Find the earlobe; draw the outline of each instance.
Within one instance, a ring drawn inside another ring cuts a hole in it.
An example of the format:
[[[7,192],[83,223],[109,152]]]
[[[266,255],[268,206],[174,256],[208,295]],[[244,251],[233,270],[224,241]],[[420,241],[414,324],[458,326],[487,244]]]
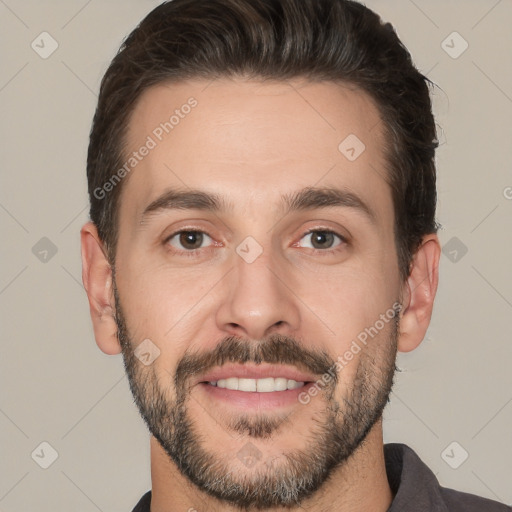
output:
[[[112,269],[105,253],[95,225],[91,221],[82,226],[81,233],[82,275],[83,282],[88,298],[95,337],[98,347],[105,353],[111,355],[119,354],[121,350],[117,335],[117,326],[114,315],[115,304],[114,303],[112,283]]]
[[[398,344],[398,351],[407,352],[416,348],[424,338],[429,325],[438,284],[438,268],[441,249],[437,235],[433,234],[425,236],[413,259],[409,277],[404,285],[404,307],[400,322],[400,334]]]

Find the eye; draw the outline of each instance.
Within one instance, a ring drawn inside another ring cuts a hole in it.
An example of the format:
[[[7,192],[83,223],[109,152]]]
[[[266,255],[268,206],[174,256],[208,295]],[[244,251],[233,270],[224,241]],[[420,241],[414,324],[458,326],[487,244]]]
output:
[[[166,243],[168,243],[174,248],[180,250],[192,251],[198,249],[209,246],[212,241],[211,237],[202,231],[188,230],[184,230],[176,233],[167,238]]]
[[[330,230],[321,230],[317,229],[315,230],[311,230],[304,234],[301,240],[305,240],[304,246],[299,242],[299,247],[306,247],[318,250],[327,250],[332,249],[342,244],[346,240],[342,236]]]

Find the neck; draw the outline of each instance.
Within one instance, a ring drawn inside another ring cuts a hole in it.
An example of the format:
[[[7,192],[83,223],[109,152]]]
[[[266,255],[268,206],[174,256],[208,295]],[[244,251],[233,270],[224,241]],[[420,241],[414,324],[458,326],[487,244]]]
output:
[[[344,512],[361,512],[369,510],[376,512],[386,512],[391,504],[393,496],[387,480],[383,448],[382,418],[374,426],[364,441],[346,462],[334,472],[331,478],[313,495],[302,503],[300,508],[273,508],[271,512],[292,512],[307,510],[311,512],[323,512],[329,510]],[[220,512],[240,512],[239,508],[219,501],[200,490],[185,477],[171,460],[155,438],[151,436],[151,459],[152,493],[151,512],[203,511]]]

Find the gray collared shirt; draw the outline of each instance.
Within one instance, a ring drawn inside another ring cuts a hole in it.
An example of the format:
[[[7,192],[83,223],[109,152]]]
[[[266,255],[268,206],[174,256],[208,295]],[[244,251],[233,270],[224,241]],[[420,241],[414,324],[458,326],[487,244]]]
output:
[[[412,449],[403,444],[396,443],[384,444],[384,449],[387,477],[394,496],[393,502],[387,512],[512,512],[512,508],[503,504],[473,495],[441,487],[434,474],[421,460]],[[151,491],[148,491],[141,499],[132,512],[150,512]]]
[[[427,467],[413,450],[404,444],[391,443],[385,445],[384,448],[387,476],[394,498],[388,512],[403,512],[407,511],[416,512],[511,512],[512,508],[500,503],[473,495],[441,487],[432,471]]]

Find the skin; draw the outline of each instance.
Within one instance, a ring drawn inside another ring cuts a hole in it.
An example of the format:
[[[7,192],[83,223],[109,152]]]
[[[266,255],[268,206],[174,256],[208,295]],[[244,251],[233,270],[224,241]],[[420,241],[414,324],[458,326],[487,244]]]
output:
[[[334,420],[328,413],[338,407],[338,428],[348,428],[342,421],[350,402],[362,408],[361,418],[366,417],[387,397],[396,351],[412,351],[423,339],[429,323],[438,282],[439,242],[436,235],[427,235],[415,255],[410,276],[404,283],[400,280],[393,229],[395,221],[390,187],[386,182],[383,127],[376,106],[362,90],[329,82],[310,83],[296,79],[287,83],[225,78],[211,83],[199,80],[152,87],[141,96],[129,124],[128,147],[136,150],[162,121],[193,96],[199,103],[134,169],[122,184],[115,278],[94,224],[86,223],[81,230],[83,273],[97,345],[107,354],[122,354],[132,365],[132,383],[153,382],[169,408],[177,405],[176,369],[186,355],[208,356],[234,336],[255,352],[276,334],[300,344],[299,355],[312,354],[315,360],[333,361],[349,349],[353,340],[399,300],[402,305],[396,337],[390,321],[337,375],[336,383],[314,396],[307,405],[297,403],[270,410],[258,405],[241,411],[235,404],[214,400],[189,378],[183,377],[186,413],[194,427],[198,446],[243,486],[255,481],[264,474],[278,480],[276,468],[287,469],[286,454],[305,453],[314,445],[316,427]],[[294,510],[387,511],[393,497],[387,481],[383,452],[382,422],[380,414],[363,440],[359,439],[326,479],[293,506],[258,507],[267,510]],[[189,480],[155,436],[151,436],[152,512],[187,510],[236,511],[245,507],[222,501]],[[358,195],[374,213],[374,222],[357,208],[346,206],[322,207],[286,212],[280,197],[306,187],[335,187]],[[143,210],[165,191],[198,189],[224,197],[231,209],[216,212],[184,209],[160,211],[140,221]],[[150,366],[141,365],[132,357],[135,346],[149,338],[161,352]],[[355,134],[367,147],[355,161],[349,161],[337,147],[350,134]],[[208,234],[199,249],[186,249],[172,233],[192,228]],[[235,249],[250,235],[263,251],[252,263],[247,263]],[[332,230],[346,239],[334,237],[332,247],[314,247],[309,230]],[[236,455],[250,442],[260,453],[259,465],[247,468]],[[265,419],[272,427],[266,437],[233,425],[241,417],[257,426]],[[125,337],[119,335],[120,317],[124,321]],[[299,367],[305,359],[289,352]],[[368,396],[353,394],[354,390],[367,390]],[[361,429],[358,420],[351,426]]]

